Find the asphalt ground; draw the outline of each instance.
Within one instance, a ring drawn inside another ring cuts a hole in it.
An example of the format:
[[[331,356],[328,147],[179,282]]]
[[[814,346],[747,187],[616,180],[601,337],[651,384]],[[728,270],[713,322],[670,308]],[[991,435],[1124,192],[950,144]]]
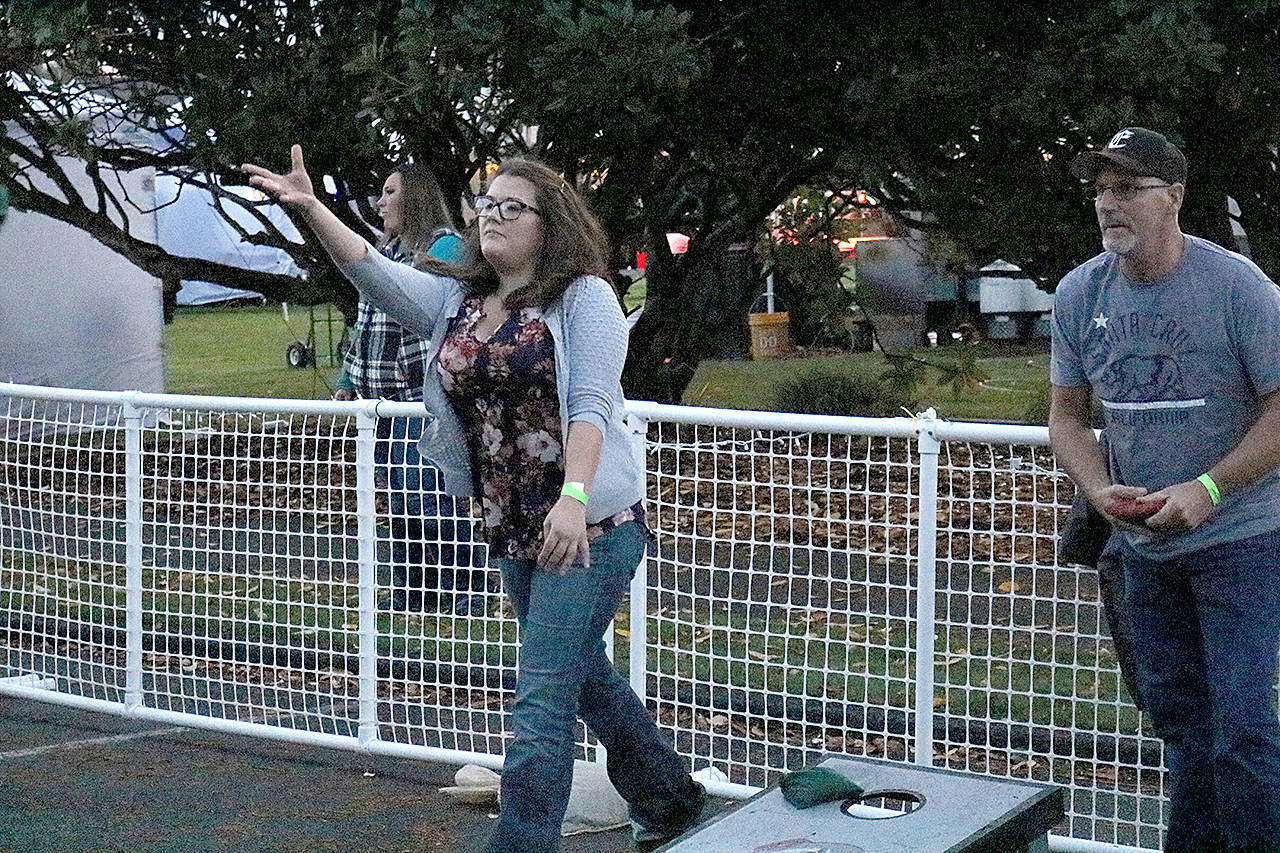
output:
[[[496,817],[496,807],[463,805],[437,790],[452,783],[456,766],[318,748],[140,721],[0,695],[0,853],[193,853],[207,851],[274,851],[305,853],[433,851],[480,852]],[[564,838],[562,853],[633,853],[637,849],[627,829]]]

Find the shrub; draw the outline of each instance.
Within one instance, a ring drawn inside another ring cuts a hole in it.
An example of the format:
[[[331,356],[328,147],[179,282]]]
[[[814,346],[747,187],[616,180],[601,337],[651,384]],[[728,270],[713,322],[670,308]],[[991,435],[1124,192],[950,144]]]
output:
[[[1050,406],[1050,385],[1046,383],[1037,389],[1035,399],[1022,414],[1023,423],[1038,425],[1047,425]]]
[[[847,373],[838,373],[814,368],[780,384],[774,394],[774,406],[775,411],[811,414],[875,417],[889,417],[903,414],[902,406],[912,410],[913,401],[903,398],[878,379],[871,376]]]

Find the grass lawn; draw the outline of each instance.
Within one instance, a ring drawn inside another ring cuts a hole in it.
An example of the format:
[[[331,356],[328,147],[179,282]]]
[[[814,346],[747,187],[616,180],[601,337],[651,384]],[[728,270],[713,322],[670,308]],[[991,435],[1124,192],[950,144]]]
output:
[[[287,324],[280,308],[254,306],[237,308],[182,308],[165,331],[166,390],[172,393],[312,399],[328,397],[340,371],[340,361],[330,365],[325,305],[315,308],[318,365],[302,369],[288,367],[285,352],[291,342],[308,338],[310,323],[307,308],[292,307]],[[977,350],[979,366],[990,378],[977,387],[967,388],[957,395],[935,370],[918,389],[918,398],[948,420],[1019,422],[1047,389],[1048,345],[983,345]],[[879,353],[849,353],[757,361],[702,361],[683,397],[684,404],[721,408],[772,410],[774,389],[781,383],[816,367],[826,372],[879,375],[889,366]],[[920,356],[942,362],[954,360],[960,349],[946,347],[919,351]],[[340,335],[340,315],[333,310],[332,329],[335,346]],[[631,289],[643,291],[643,279]]]
[[[307,339],[310,328],[308,308],[291,306],[287,323],[279,307],[254,306],[231,308],[180,308],[171,324],[164,328],[166,392],[181,394],[309,399],[327,399],[340,371],[340,358],[329,365],[329,332],[326,327],[326,306],[315,307],[318,365],[301,369],[288,366],[285,349],[294,341]],[[332,330],[335,350],[341,334],[341,314],[333,309]]]
[[[977,364],[990,377],[976,387],[964,388],[958,395],[936,370],[926,370],[928,377],[917,389],[917,397],[924,407],[933,406],[941,417],[948,420],[990,422],[1025,422],[1024,415],[1048,392],[1048,342],[1043,345],[980,345]],[[789,358],[764,361],[703,361],[683,395],[685,405],[738,409],[773,410],[772,395],[779,384],[815,368],[825,372],[879,376],[889,365],[882,354],[869,352]],[[959,352],[959,346],[917,351],[920,356],[938,362],[952,361]]]

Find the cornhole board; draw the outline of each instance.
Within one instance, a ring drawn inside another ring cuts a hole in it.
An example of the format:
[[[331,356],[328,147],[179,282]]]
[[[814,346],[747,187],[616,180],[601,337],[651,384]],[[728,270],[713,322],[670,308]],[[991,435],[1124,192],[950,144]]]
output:
[[[1062,788],[865,758],[830,755],[816,764],[844,775],[866,790],[860,802],[834,801],[801,810],[788,803],[776,784],[659,849],[673,853],[1048,853],[1047,832],[1064,817],[1064,796]],[[876,796],[883,792],[902,792],[909,796]],[[894,807],[870,808],[871,802]]]

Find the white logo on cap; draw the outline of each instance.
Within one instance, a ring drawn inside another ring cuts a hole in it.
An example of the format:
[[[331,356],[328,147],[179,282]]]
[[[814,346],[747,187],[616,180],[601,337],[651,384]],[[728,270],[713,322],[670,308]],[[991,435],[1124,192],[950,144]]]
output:
[[[1115,134],[1106,146],[1108,148],[1118,148],[1125,147],[1125,142],[1134,135],[1132,131],[1128,129],[1124,129]]]

